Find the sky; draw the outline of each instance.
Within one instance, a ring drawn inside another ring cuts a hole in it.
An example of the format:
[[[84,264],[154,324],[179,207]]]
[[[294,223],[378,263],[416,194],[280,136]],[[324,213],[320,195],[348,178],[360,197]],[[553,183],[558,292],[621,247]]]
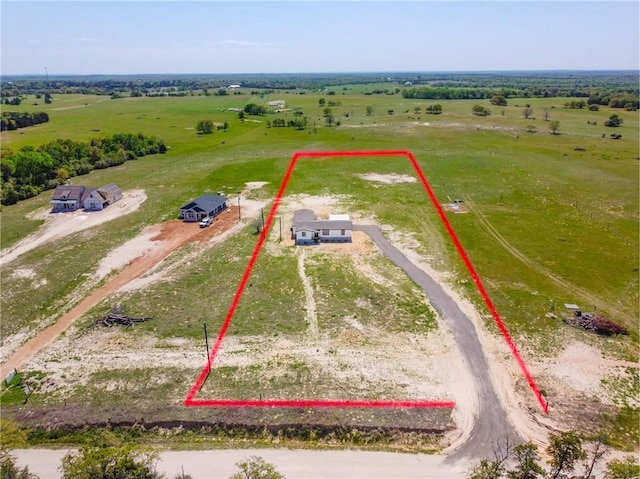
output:
[[[1,0],[0,5],[1,28],[0,75],[36,74],[63,75],[118,74],[372,72],[512,71],[523,70],[638,70],[640,58],[640,1],[480,1],[308,1],[136,1],[63,1]]]

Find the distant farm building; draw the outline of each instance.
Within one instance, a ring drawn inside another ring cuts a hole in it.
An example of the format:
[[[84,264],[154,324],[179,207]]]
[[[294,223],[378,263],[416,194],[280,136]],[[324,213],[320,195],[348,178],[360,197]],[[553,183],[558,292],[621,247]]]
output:
[[[285,108],[286,104],[287,103],[283,100],[276,100],[274,101],[270,101],[268,102],[268,106],[276,108]]]
[[[180,218],[187,222],[196,222],[208,217],[214,218],[223,211],[227,209],[227,198],[218,194],[206,194],[197,198],[180,208]]]
[[[239,84],[232,84],[227,87],[229,89],[236,89],[241,88],[241,85]]]
[[[352,242],[352,237],[353,225],[348,215],[330,215],[328,220],[319,220],[313,211],[308,209],[302,209],[294,212],[291,230],[291,236],[296,245],[305,245],[323,243]]]
[[[100,188],[94,189],[79,185],[58,185],[54,191],[51,202],[52,208],[52,212],[66,212],[75,211],[80,209],[91,210],[101,210],[110,205],[116,202],[122,198],[122,191],[114,184],[109,184]]]

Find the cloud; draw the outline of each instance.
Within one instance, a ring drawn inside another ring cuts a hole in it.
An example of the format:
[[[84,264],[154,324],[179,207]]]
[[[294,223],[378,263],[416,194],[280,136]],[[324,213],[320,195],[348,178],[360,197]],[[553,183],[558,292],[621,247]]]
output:
[[[81,43],[91,43],[96,42],[99,40],[87,37],[76,37],[78,38],[74,38],[73,41]]]
[[[257,42],[241,40],[227,39],[229,40],[225,40],[215,43],[218,45],[230,45],[239,46],[260,47],[279,46],[283,44],[276,42]]]

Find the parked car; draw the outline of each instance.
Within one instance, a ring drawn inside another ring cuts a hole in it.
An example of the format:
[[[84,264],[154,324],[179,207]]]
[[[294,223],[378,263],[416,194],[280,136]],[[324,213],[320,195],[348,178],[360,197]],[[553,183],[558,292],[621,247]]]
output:
[[[207,217],[203,219],[202,219],[199,224],[200,228],[204,228],[209,226],[212,224],[213,220],[213,218],[211,217]]]

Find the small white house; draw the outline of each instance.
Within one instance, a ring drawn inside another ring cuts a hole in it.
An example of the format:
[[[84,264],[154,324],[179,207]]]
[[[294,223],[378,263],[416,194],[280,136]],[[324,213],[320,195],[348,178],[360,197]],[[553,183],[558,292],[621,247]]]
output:
[[[118,186],[112,183],[90,191],[84,200],[84,210],[99,211],[123,198],[122,192]]]
[[[291,232],[296,245],[301,245],[318,244],[323,242],[327,243],[352,242],[352,237],[353,225],[348,215],[333,215],[327,220],[318,220],[313,211],[306,209],[295,211],[292,223]]]

